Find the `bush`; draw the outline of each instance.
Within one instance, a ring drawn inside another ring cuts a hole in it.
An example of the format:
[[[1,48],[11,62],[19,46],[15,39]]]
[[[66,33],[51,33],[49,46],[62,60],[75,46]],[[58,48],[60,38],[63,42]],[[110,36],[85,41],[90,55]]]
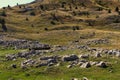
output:
[[[110,10],[109,8],[108,13],[111,13],[111,9]]]
[[[31,11],[33,12],[30,12],[31,17],[32,16],[35,16],[36,15],[35,12]]]
[[[0,16],[2,16],[6,17],[7,15],[5,11],[4,11],[0,13]]]
[[[29,20],[26,16],[26,21],[30,21]]]
[[[44,28],[45,31],[48,31],[48,28]]]
[[[74,30],[79,30],[79,26],[73,26],[73,30],[76,31]]]
[[[53,21],[51,21],[51,24],[55,25],[56,23]]]
[[[3,31],[7,32],[7,28],[5,24],[5,20],[4,19],[0,19],[0,23],[2,26]]]
[[[117,12],[119,12],[119,7],[116,7],[115,10]]]

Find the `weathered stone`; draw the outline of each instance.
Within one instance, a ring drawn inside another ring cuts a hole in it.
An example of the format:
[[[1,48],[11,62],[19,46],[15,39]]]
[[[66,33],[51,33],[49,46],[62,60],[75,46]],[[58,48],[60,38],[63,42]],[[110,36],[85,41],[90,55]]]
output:
[[[97,67],[106,68],[107,66],[105,62],[101,61],[100,63],[96,64]]]
[[[89,55],[87,54],[83,54],[79,55],[79,58],[89,58]]]
[[[87,68],[91,67],[91,64],[88,62],[84,63],[79,67],[83,68]]]
[[[90,80],[86,77],[82,77],[84,78],[81,80]]]
[[[51,62],[51,63],[48,64],[48,66],[53,66],[55,64]]]
[[[77,78],[73,78],[70,80],[80,80]]]
[[[95,55],[96,58],[101,57],[102,57],[100,53],[98,52],[96,52]]]
[[[76,65],[80,66],[84,63],[82,62],[80,62]]]
[[[116,55],[116,57],[120,57],[120,52],[117,52]]]
[[[68,65],[67,68],[72,68],[73,66],[72,65]]]
[[[21,68],[23,69],[27,69],[27,66],[25,64],[21,63]]]
[[[79,59],[77,55],[71,54],[73,55],[67,56],[63,56],[62,60],[65,61],[73,61]]]
[[[17,65],[16,64],[12,64],[11,67],[13,68],[17,68]]]
[[[47,66],[49,64],[47,62],[44,62],[40,63],[40,64],[36,66],[36,68],[44,66]]]
[[[94,65],[95,65],[99,62],[96,62],[90,61],[91,66]]]

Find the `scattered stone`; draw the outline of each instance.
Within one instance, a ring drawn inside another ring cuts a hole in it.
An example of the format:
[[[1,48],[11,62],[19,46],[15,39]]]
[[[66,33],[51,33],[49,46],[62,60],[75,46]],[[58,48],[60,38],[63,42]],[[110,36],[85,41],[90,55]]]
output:
[[[77,78],[73,78],[70,80],[80,80]]]
[[[91,64],[88,62],[84,63],[79,67],[83,68],[87,68],[91,67]]]
[[[69,56],[67,55],[68,56],[63,56],[62,59],[62,61],[74,61],[78,59],[79,59],[77,55],[73,54]]]
[[[91,66],[98,64],[98,62],[96,62],[90,61]]]
[[[16,64],[12,64],[11,67],[13,68],[17,68],[17,65]]]
[[[72,65],[68,65],[67,68],[72,68],[73,66]]]
[[[97,67],[106,68],[107,66],[105,62],[102,61],[97,64],[96,65]]]
[[[107,39],[100,39],[96,40],[93,40],[85,42],[88,44],[86,45],[90,45],[95,44],[93,45],[102,44],[107,44],[111,42]]]
[[[117,52],[116,55],[116,57],[120,57],[120,52]]]
[[[76,65],[80,66],[84,63],[82,62],[80,62]]]
[[[100,53],[98,52],[96,52],[95,55],[96,58],[101,57],[102,57]]]
[[[86,77],[82,77],[84,78],[81,80],[90,80]]]
[[[89,55],[87,54],[83,54],[79,55],[79,58],[89,58]]]

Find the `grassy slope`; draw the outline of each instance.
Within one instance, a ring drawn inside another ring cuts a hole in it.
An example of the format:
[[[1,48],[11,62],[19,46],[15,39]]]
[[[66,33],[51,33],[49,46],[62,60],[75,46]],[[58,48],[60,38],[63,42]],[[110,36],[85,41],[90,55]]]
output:
[[[99,14],[101,20],[102,19],[105,17],[112,15],[117,15],[117,13],[115,12],[113,12],[116,6],[108,4],[112,10],[112,13],[108,15],[107,11],[98,12],[98,13],[94,13],[90,14],[89,18],[85,16],[73,16],[71,13],[71,11],[66,11],[59,9],[58,10],[56,14],[61,17],[70,16],[71,16],[71,19],[64,19],[64,24],[61,24],[59,21],[56,25],[52,25],[51,23],[50,14],[55,12],[54,10],[46,11],[42,11],[42,13],[35,16],[31,16],[27,14],[29,14],[29,12],[21,14],[16,12],[17,11],[20,9],[18,7],[14,7],[14,10],[8,10],[6,11],[8,16],[5,18],[6,20],[9,31],[10,32],[4,33],[6,34],[10,34],[9,36],[14,38],[18,38],[34,40],[38,40],[41,42],[50,44],[54,44],[65,45],[72,41],[81,39],[79,37],[81,36],[85,36],[93,32],[96,32],[96,35],[93,37],[88,37],[87,39],[81,40],[84,41],[80,44],[83,44],[85,40],[86,41],[93,39],[95,39],[108,38],[111,42],[110,44],[106,45],[93,45],[92,47],[108,48],[111,49],[116,48],[120,49],[120,34],[119,30],[114,29],[114,30],[108,27],[102,25],[98,25],[91,27],[90,25],[89,27],[87,23],[77,23],[76,21],[79,19],[85,20],[90,19],[96,20],[96,16]],[[108,72],[111,67],[106,68],[108,69],[103,69],[94,67],[86,69],[84,69],[77,67],[69,69],[66,68],[66,63],[63,65],[59,67],[52,67],[49,69],[45,68],[47,67],[37,68],[31,68],[28,70],[24,71],[19,68],[19,67],[16,69],[11,69],[9,66],[14,63],[15,63],[19,65],[21,64],[17,63],[23,61],[20,59],[16,61],[3,62],[4,58],[2,56],[9,53],[15,53],[19,51],[20,50],[16,51],[11,50],[7,49],[9,50],[0,50],[0,57],[1,55],[0,62],[0,79],[3,80],[9,80],[7,79],[16,80],[20,80],[18,79],[27,80],[69,80],[73,77],[81,78],[82,77],[87,77],[92,80],[119,80],[119,76],[120,70],[119,71],[120,64],[119,66],[120,59],[106,58],[106,57],[101,59],[101,58],[98,60],[112,61],[112,64],[114,64],[112,67],[114,72],[112,73]],[[66,51],[55,53],[60,55],[73,53],[75,54],[79,54],[81,53],[77,50],[73,51],[69,50],[71,51]],[[72,30],[72,26],[77,26],[75,25],[82,27],[82,30],[74,31]],[[75,10],[77,11],[81,10],[82,11],[88,11],[92,10],[88,8],[85,9],[80,7],[79,10]],[[44,28],[48,27],[49,31],[44,31]],[[26,17],[30,18],[29,19],[29,21],[25,21]],[[36,4],[31,4],[32,6],[40,4],[38,3],[34,3]],[[71,27],[66,29],[65,29],[65,26]],[[118,3],[114,2],[116,5],[120,5]],[[118,64],[115,64],[115,61],[118,61]],[[95,6],[100,6],[102,5],[95,4],[97,5]],[[31,27],[32,24],[34,24],[34,27]],[[47,1],[43,3],[48,3],[48,1]],[[85,4],[91,5],[89,4],[89,2]],[[41,15],[44,14],[45,16]],[[104,6],[102,6],[102,7],[106,7]],[[57,29],[59,30],[54,30]],[[81,0],[83,1],[85,0]]]

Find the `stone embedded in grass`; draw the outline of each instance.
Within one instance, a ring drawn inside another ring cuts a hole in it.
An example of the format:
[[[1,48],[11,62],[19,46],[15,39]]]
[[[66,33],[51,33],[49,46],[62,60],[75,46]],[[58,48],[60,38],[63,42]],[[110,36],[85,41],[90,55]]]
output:
[[[90,61],[91,66],[98,64],[98,62]]]
[[[96,52],[95,55],[96,58],[101,57],[102,57],[101,54],[102,53]]]
[[[74,66],[70,65],[67,65],[67,68],[72,68]]]
[[[16,64],[12,64],[11,67],[13,68],[17,68],[17,65]]]
[[[70,80],[80,80],[77,78],[73,78]]]
[[[106,68],[107,66],[107,64],[103,61],[102,61],[97,64],[96,65],[97,67]]]
[[[86,77],[82,77],[84,78],[81,80],[90,80]]]
[[[78,58],[89,58],[89,54],[82,54],[78,56],[80,57]]]
[[[74,61],[78,59],[79,59],[77,55],[73,54],[69,56],[70,55],[67,55],[62,57],[62,61]]]
[[[83,68],[87,68],[91,67],[91,64],[88,62],[84,63],[79,67]]]
[[[116,55],[116,57],[120,57],[120,52],[117,52]]]

